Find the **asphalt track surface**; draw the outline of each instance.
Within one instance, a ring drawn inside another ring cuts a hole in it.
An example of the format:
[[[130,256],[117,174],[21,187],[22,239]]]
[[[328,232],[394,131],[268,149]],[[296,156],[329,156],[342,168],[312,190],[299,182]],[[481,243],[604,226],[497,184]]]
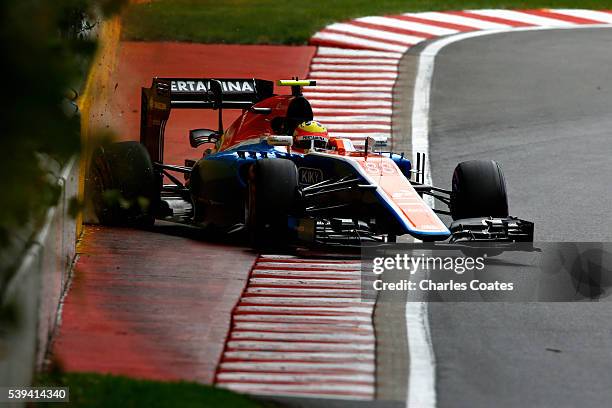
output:
[[[448,45],[437,56],[432,87],[431,110],[430,152],[434,184],[448,186],[456,162],[472,159],[495,159],[502,165],[508,186],[511,214],[536,222],[536,241],[612,241],[612,220],[609,203],[612,196],[612,140],[610,136],[612,125],[612,28],[505,33],[474,38]],[[438,407],[535,406],[609,406],[612,399],[612,307],[609,302],[582,302],[578,303],[429,303],[429,317],[436,361],[436,387]]]
[[[436,60],[432,97],[430,146],[434,183],[448,187],[453,167],[458,161],[476,158],[492,158],[498,160],[505,170],[513,214],[535,221],[538,240],[610,240],[608,206],[611,144],[607,140],[612,104],[612,73],[608,72],[612,55],[606,48],[612,36],[612,29],[516,33],[490,36],[458,42],[444,49]],[[609,386],[612,382],[610,309],[606,303],[513,305],[490,304],[430,304],[430,321],[436,357],[438,406],[606,406],[611,398]],[[171,62],[170,53],[195,56],[180,49],[183,45],[159,44],[157,50],[140,49],[141,44],[123,44],[122,54],[136,59],[132,65],[123,60],[125,70],[120,77],[113,111],[121,134],[128,139],[137,128],[138,86],[147,85],[153,73],[170,76],[187,64]],[[172,129],[169,160],[179,163],[185,152],[186,118],[181,114],[174,118],[180,129]],[[313,398],[309,404],[297,399],[296,405],[313,406],[328,404]],[[161,61],[168,61],[161,72],[151,69]],[[405,377],[400,375],[394,379],[398,388]],[[385,402],[377,401],[369,405],[383,406]],[[203,119],[193,117],[195,125]],[[198,57],[210,56],[203,51]]]

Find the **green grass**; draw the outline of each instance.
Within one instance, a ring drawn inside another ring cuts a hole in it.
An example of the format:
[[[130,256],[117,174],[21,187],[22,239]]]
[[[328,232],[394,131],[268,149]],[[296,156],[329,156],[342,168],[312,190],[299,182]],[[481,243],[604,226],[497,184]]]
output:
[[[127,8],[124,18],[124,38],[129,40],[152,41],[169,40],[211,43],[266,44],[305,44],[313,33],[330,23],[367,15],[380,15],[410,11],[453,10],[487,8],[577,8],[608,9],[612,8],[612,1],[592,0],[539,1],[451,0],[442,1],[420,0],[407,1],[402,0],[194,0],[154,0],[150,3],[132,4]]]
[[[137,380],[119,376],[84,373],[69,373],[65,374],[45,374],[38,377],[35,386],[58,386],[69,387],[70,401],[70,406],[99,408],[114,407],[178,407],[185,408],[192,407],[255,408],[268,406],[242,395],[225,390],[199,384],[186,382],[162,382],[143,380]],[[45,407],[49,406],[66,407],[65,403],[40,404]]]

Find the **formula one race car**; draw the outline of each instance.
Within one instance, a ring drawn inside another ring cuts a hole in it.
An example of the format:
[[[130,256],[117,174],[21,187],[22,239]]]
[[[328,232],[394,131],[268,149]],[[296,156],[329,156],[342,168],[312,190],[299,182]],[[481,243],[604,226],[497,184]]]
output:
[[[309,102],[302,94],[302,86],[315,86],[314,81],[296,80],[279,81],[279,85],[292,86],[292,95],[274,95],[274,82],[257,79],[154,78],[151,87],[142,89],[141,129],[140,142],[122,142],[99,148],[93,155],[90,176],[93,206],[100,223],[119,225],[151,225],[156,218],[220,229],[228,234],[246,230],[254,246],[266,246],[298,241],[331,244],[353,244],[365,241],[394,242],[397,236],[408,234],[422,241],[533,241],[533,223],[509,216],[504,178],[498,164],[493,161],[467,161],[457,166],[452,179],[452,191],[424,184],[425,156],[418,154],[415,167],[405,155],[381,150],[385,140],[368,137],[363,148],[356,149],[350,139],[334,138],[298,145],[294,143],[294,131],[299,125],[313,120],[313,112]],[[185,166],[164,164],[164,130],[172,109],[218,109],[219,121],[217,129],[194,129],[189,132],[189,141],[192,148],[207,147],[199,161],[185,160]],[[241,109],[242,113],[229,128],[223,130],[222,109]],[[426,194],[444,203],[449,210],[432,209],[423,198]],[[454,221],[447,227],[435,213],[450,215]]]

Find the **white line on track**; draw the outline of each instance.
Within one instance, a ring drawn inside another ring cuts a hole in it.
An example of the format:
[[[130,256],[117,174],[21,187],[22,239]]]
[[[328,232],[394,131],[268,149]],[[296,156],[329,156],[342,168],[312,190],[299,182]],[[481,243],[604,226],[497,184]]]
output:
[[[336,137],[340,137],[337,135],[347,135],[348,137],[359,138],[363,138],[368,135],[387,135],[387,138],[390,134],[390,130],[384,129],[371,128],[369,129],[357,130],[343,129],[339,129],[331,130],[328,132]]]
[[[402,53],[400,52],[395,53],[386,51],[360,50],[358,49],[342,48],[320,46],[317,50],[317,56],[349,57],[356,58],[381,58],[394,60],[398,60],[402,57]]]
[[[218,374],[218,378],[223,381],[229,381],[231,380],[244,382],[249,381],[258,382],[262,380],[269,382],[310,382],[314,383],[323,382],[328,382],[332,383],[337,382],[347,382],[352,383],[360,381],[363,382],[369,382],[373,380],[372,375],[364,374],[352,374],[348,375],[336,374],[327,374],[305,375],[296,376],[289,374],[251,373],[230,372]]]
[[[407,301],[405,315],[408,337],[409,361],[410,362],[408,384],[408,393],[406,401],[406,406],[410,408],[420,407],[422,408],[435,407],[436,403],[435,382],[435,360],[429,327],[427,307],[427,303],[423,302]]]
[[[342,287],[357,286],[361,283],[359,274],[351,274],[337,272],[324,274],[316,273],[311,272],[311,275],[304,274],[300,273],[282,274],[272,272],[270,273],[258,273],[253,275],[251,279],[258,279],[248,281],[253,286],[287,286],[292,285],[295,287],[302,287],[307,284],[314,286],[328,286],[337,287],[338,284]]]
[[[391,107],[392,105],[391,101],[387,100],[331,100],[311,99],[310,101],[311,105],[318,106],[341,106],[349,107],[353,106],[357,107],[362,106],[375,106],[379,107],[383,106],[387,107]]]
[[[607,23],[612,23],[612,14],[604,12],[598,11],[589,10],[571,9],[554,9],[553,11],[556,13],[575,17],[579,17]]]
[[[316,271],[310,270],[306,271],[302,270],[290,270],[268,269],[259,269],[253,271],[252,276],[253,278],[266,276],[271,277],[287,277],[289,278],[294,277],[317,278],[342,280],[353,279],[357,279],[361,276],[359,271],[350,271],[328,270]]]
[[[312,110],[318,115],[322,115],[326,113],[331,115],[340,113],[359,114],[376,114],[390,117],[392,114],[392,110],[385,108],[343,108],[318,108],[316,107]]]
[[[345,123],[362,123],[391,124],[391,116],[384,117],[378,116],[342,116],[326,115],[325,122],[326,124],[331,123],[338,123],[336,124]]]
[[[347,363],[331,363],[309,362],[300,363],[294,362],[279,363],[277,362],[223,362],[220,367],[227,370],[241,370],[250,369],[254,370],[265,369],[269,372],[284,372],[289,371],[312,372],[326,372],[345,371],[368,373],[372,373],[376,370],[371,363],[354,363],[347,367]]]
[[[282,265],[271,263],[258,263],[254,269],[256,272],[264,270],[292,271],[313,272],[338,272],[336,271],[345,272],[353,272],[357,273],[361,271],[358,265],[347,264],[349,265],[334,264],[307,265],[306,267],[299,264],[290,264]]]
[[[294,287],[313,286],[331,286],[335,288],[360,288],[361,279],[320,279],[307,277],[303,277],[298,279],[290,277],[286,278],[280,277],[265,277],[263,278],[253,277],[249,279],[249,284],[254,287],[261,286],[275,287],[280,286]]]
[[[329,332],[329,327],[332,326],[337,329],[341,329],[345,333],[362,335],[363,334],[372,334],[373,330],[370,324],[365,324],[358,322],[344,322],[340,321],[327,324],[322,324],[315,322],[302,322],[298,323],[278,322],[263,322],[241,321],[235,321],[235,330],[252,331],[259,331],[271,333],[276,332],[291,333],[295,334],[306,333],[324,334]]]
[[[333,99],[341,99],[350,100],[351,98],[374,99],[392,99],[390,94],[391,90],[390,89],[386,92],[323,92],[302,92],[306,97],[310,99],[324,98]]]
[[[338,322],[344,324],[350,324],[362,322],[364,325],[371,321],[370,316],[357,315],[341,316],[325,315],[327,316],[309,315],[281,315],[259,314],[238,314],[234,316],[234,322],[257,322],[280,323],[322,323],[329,323]]]
[[[335,137],[346,138],[350,139],[365,140],[366,136],[377,137],[381,137],[386,136],[387,138],[390,134],[390,132],[372,132],[358,133],[342,132],[338,132],[334,131],[329,133]]]
[[[292,255],[261,255],[257,262],[258,263],[265,262],[269,262],[273,260],[277,262],[292,263],[312,264],[325,263],[337,263],[341,264],[345,263],[345,260],[340,260],[333,258],[332,259],[322,258],[313,259],[307,258],[300,258],[296,256]],[[357,261],[353,259],[351,262],[355,263]]]
[[[314,40],[318,40],[322,42],[330,42],[350,47],[361,46],[383,51],[387,50],[399,53],[405,52],[409,47],[406,45],[396,45],[381,41],[377,41],[369,40],[349,35],[332,33],[333,32],[318,32],[311,38]]]
[[[240,304],[262,304],[294,305],[315,304],[327,305],[338,304],[348,305],[359,304],[369,304],[370,302],[363,301],[359,298],[349,299],[336,299],[311,297],[307,298],[281,297],[259,297],[253,296],[241,300]]]
[[[259,260],[254,269],[259,269],[262,267],[266,268],[277,267],[284,269],[316,270],[323,269],[330,269],[335,270],[339,269],[346,270],[344,269],[360,271],[361,265],[359,262],[352,262],[348,261],[343,263],[325,262],[312,262],[308,263],[300,262],[285,262],[263,261]]]
[[[265,315],[295,315],[299,316],[304,315],[329,316],[363,315],[371,315],[371,306],[357,307],[341,307],[335,306],[329,307],[309,306],[284,306],[273,305],[269,306],[240,306],[235,309],[236,313],[244,315],[246,314]]]
[[[397,72],[397,66],[393,65],[380,65],[376,64],[370,65],[342,64],[324,64],[319,63],[311,65],[311,70],[315,70],[319,72],[329,71],[340,72],[370,71],[381,72]]]
[[[345,344],[343,343],[360,344],[374,344],[372,332],[356,333],[330,333],[326,332],[316,333],[273,332],[257,331],[240,330],[232,332],[231,340],[246,340],[263,341],[276,340],[285,342],[306,341],[313,341],[334,343]]]
[[[354,20],[362,22],[395,28],[400,28],[436,36],[450,35],[459,32],[454,29],[445,28],[427,24],[415,22],[407,21],[391,17],[372,16],[360,18]]]
[[[427,303],[407,301],[405,313],[410,361],[406,407],[411,408],[431,408],[436,406],[435,373],[435,361],[428,320]],[[435,57],[443,48],[453,43],[476,37],[515,32],[550,30],[601,28],[612,28],[609,24],[595,24],[591,25],[575,25],[558,27],[524,27],[468,32],[444,38],[434,42],[425,47],[420,54],[415,85],[412,118],[412,135],[413,157],[417,151],[425,152],[429,157],[429,117],[431,86],[433,76]],[[425,168],[426,175],[425,182],[431,183],[431,173],[428,159]],[[445,21],[461,24],[458,20],[453,21],[445,16]],[[422,17],[427,13],[420,13],[413,16]]]
[[[369,79],[373,78],[378,80],[379,79],[393,79],[397,78],[397,74],[394,69],[393,72],[344,72],[322,71],[314,72],[309,75],[310,78],[316,79],[320,78],[329,79],[333,79],[337,78],[344,79]]]
[[[390,125],[378,124],[361,124],[357,123],[351,124],[332,124],[326,123],[325,126],[330,130],[365,130],[376,129],[390,131],[391,127]]]
[[[366,36],[377,39],[393,41],[408,45],[416,44],[424,40],[426,38],[410,35],[398,34],[390,31],[378,30],[356,26],[351,24],[343,23],[336,23],[328,26],[325,28],[346,33]]]
[[[368,362],[374,359],[373,353],[355,353],[351,350],[343,352],[333,352],[289,351],[226,351],[224,354],[224,360],[229,361],[235,360],[240,361],[276,361],[291,362],[295,361],[306,362],[320,362],[351,361]]]
[[[332,290],[328,289],[324,291],[316,288],[312,289],[300,288],[277,288],[255,287],[249,287],[245,292],[246,295],[263,295],[290,296],[305,296],[303,297],[311,296],[315,297],[319,296],[324,297],[337,297],[341,296],[348,297],[359,297],[360,291],[359,289],[342,289]]]
[[[365,344],[353,343],[348,342],[344,343],[312,342],[302,342],[296,341],[292,342],[280,341],[268,341],[230,340],[227,345],[228,350],[257,350],[261,351],[266,350],[270,351],[274,350],[291,351],[349,351],[357,352],[364,351],[374,351],[375,347],[374,343]]]
[[[468,27],[472,27],[476,30],[485,30],[510,28],[509,25],[491,22],[479,19],[477,17],[471,18],[440,12],[424,12],[422,13],[407,13],[403,15],[413,17],[422,18],[434,21],[446,23],[456,24]]]
[[[369,385],[363,385],[309,384],[277,384],[239,383],[228,382],[220,382],[221,384],[230,385],[233,390],[245,392],[254,392],[278,395],[279,391],[289,392],[293,395],[300,395],[299,392],[314,392],[318,395],[322,395],[326,393],[335,391],[341,393],[342,397],[346,394],[346,398],[350,398],[353,396],[349,392],[357,394],[362,393],[368,395],[372,393],[373,386]]]
[[[360,79],[317,79],[317,90],[326,89],[334,89],[338,90],[345,89],[352,87],[359,90],[371,90],[371,88],[376,88],[380,89],[384,87],[388,89],[393,87],[396,81],[387,79],[382,80]]]
[[[380,86],[376,85],[370,86],[355,86],[351,85],[341,86],[343,85],[334,86],[332,85],[326,86],[318,80],[317,83],[317,87],[312,91],[328,94],[332,94],[335,92],[342,92],[357,93],[355,94],[366,92],[392,92],[392,85],[384,85]],[[310,91],[305,90],[305,94]]]
[[[323,57],[315,56],[311,61],[312,65],[318,64],[325,65],[342,64],[356,66],[382,66],[397,67],[398,63],[398,60],[391,59],[375,58],[366,58],[344,57]]]
[[[489,10],[485,9],[483,10],[470,10],[470,14],[495,17],[532,24],[539,26],[552,26],[556,27],[567,26],[574,26],[577,24],[563,20],[550,18],[512,10],[498,10],[491,9]]]

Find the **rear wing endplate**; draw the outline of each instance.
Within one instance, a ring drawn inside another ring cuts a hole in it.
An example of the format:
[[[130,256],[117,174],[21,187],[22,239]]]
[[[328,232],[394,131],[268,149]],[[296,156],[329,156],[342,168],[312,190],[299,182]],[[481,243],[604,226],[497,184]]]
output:
[[[172,109],[247,109],[257,102],[273,96],[274,82],[253,78],[249,79],[215,78],[154,78],[150,88],[142,88],[141,99],[141,114],[140,141],[147,149],[153,162],[163,162],[164,128]]]

